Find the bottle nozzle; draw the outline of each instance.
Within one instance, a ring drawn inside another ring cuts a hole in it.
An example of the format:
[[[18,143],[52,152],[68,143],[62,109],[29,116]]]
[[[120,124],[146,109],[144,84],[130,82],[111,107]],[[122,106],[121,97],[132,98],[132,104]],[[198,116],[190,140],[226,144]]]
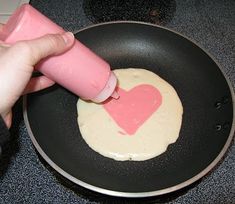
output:
[[[118,91],[114,91],[111,96],[113,98],[117,100],[118,98],[119,100],[120,95],[116,92]]]
[[[93,102],[100,103],[104,101],[110,97],[110,96],[116,99],[120,98],[119,97],[119,95],[115,90],[117,83],[117,79],[113,72],[111,72],[109,79],[106,84],[106,85],[102,91],[100,92],[98,96],[95,97],[97,98],[92,99]]]

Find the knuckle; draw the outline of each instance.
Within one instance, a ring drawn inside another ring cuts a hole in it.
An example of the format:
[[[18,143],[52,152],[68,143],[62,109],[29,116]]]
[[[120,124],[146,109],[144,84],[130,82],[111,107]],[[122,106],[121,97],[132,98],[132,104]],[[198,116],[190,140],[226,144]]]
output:
[[[60,46],[61,41],[61,37],[58,35],[51,35],[51,34],[47,36],[48,40],[49,46],[55,48],[59,46]]]
[[[38,46],[34,43],[31,41],[20,41],[22,42],[18,42],[13,46],[14,48],[14,52],[21,56],[21,60],[25,63],[32,65],[34,65],[38,60],[41,56],[39,55],[41,55],[39,51],[40,50]]]
[[[33,49],[30,45],[29,43],[25,42],[21,41],[23,42],[18,42],[13,46],[15,50],[21,54],[21,55],[28,56],[32,55],[33,51]]]

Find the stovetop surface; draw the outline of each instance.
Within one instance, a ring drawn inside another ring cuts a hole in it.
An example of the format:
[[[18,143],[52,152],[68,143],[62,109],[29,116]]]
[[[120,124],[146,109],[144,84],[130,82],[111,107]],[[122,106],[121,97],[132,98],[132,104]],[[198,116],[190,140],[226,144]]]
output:
[[[148,203],[207,203],[235,203],[235,144],[234,139],[224,158],[207,176],[190,186],[184,189],[165,196],[137,200],[116,198],[106,196],[89,191],[72,184],[55,173],[40,157],[36,152],[31,142],[24,124],[22,114],[22,101],[20,100],[16,105],[14,109],[14,116],[13,125],[11,131],[12,139],[10,148],[4,158],[3,163],[0,167],[0,203]],[[220,1],[192,0],[182,1],[178,0],[174,1],[158,1],[162,3],[161,7],[153,2],[150,9],[148,4],[143,5],[137,15],[133,16],[129,6],[125,1],[117,1],[123,3],[126,10],[120,18],[117,14],[117,4],[113,1],[103,1],[106,10],[97,12],[95,11],[102,6],[102,1],[82,0],[53,1],[51,0],[30,0],[32,5],[65,29],[74,32],[82,28],[95,23],[112,20],[137,20],[146,21],[159,24],[185,35],[196,42],[202,47],[206,49],[219,63],[234,87],[235,83],[235,1],[231,0]],[[137,5],[134,9],[139,9]]]

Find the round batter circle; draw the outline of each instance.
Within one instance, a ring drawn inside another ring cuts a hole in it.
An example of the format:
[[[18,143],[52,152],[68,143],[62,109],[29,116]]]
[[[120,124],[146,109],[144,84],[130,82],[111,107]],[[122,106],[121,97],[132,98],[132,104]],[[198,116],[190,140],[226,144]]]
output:
[[[95,151],[106,157],[121,161],[129,160],[140,161],[150,159],[159,155],[166,151],[169,144],[175,143],[179,136],[182,120],[183,108],[180,100],[176,92],[172,86],[164,80],[154,73],[144,69],[129,68],[127,69],[121,69],[113,70],[118,79],[118,86],[127,91],[139,85],[145,84],[154,86],[159,90],[162,96],[162,102],[160,106],[138,129],[133,135],[129,135],[121,128],[117,124],[105,109],[102,104],[96,104],[79,99],[77,104],[78,116],[78,123],[82,137],[90,147]]]

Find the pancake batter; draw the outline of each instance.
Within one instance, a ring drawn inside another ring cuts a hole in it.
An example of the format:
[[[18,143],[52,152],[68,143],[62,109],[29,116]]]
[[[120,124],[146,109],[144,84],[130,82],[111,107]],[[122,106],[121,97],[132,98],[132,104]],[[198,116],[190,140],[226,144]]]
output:
[[[118,69],[114,71],[119,83],[117,91],[120,95],[119,100],[111,99],[102,104],[97,104],[84,101],[80,99],[77,104],[78,116],[78,123],[82,136],[88,145],[94,150],[104,156],[120,161],[129,160],[141,161],[153,158],[165,152],[169,144],[174,143],[178,138],[182,121],[183,108],[180,100],[176,92],[173,87],[154,73],[144,69],[130,69]]]

